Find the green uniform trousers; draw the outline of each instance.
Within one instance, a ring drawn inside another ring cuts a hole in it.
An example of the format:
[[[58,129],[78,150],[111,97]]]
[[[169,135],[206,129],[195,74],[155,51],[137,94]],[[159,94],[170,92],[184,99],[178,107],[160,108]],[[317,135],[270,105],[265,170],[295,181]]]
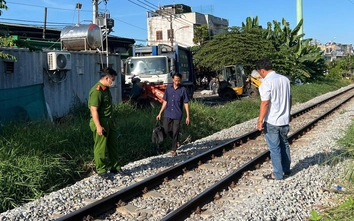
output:
[[[97,173],[100,174],[106,172],[110,169],[113,170],[119,170],[120,168],[119,162],[118,147],[118,141],[117,130],[114,124],[114,121],[110,118],[100,118],[100,123],[102,127],[106,129],[107,135],[103,136],[98,135],[96,131],[96,127],[92,119],[90,121],[90,127],[93,133],[94,145],[94,159]],[[106,151],[108,156],[109,162],[107,161],[106,156]]]

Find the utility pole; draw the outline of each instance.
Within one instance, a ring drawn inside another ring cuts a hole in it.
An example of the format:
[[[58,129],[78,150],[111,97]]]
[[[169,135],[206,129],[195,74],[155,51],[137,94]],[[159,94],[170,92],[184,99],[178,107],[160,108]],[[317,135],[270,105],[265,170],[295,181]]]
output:
[[[103,3],[107,4],[108,0],[92,0],[93,4],[93,24],[97,24],[96,19],[98,16],[98,4],[102,2],[105,2]]]
[[[168,20],[170,23],[170,41],[172,47],[173,45],[174,37],[174,33],[172,23],[173,17],[172,19],[172,14],[171,14],[169,19]]]
[[[176,7],[177,6],[173,5],[170,13],[166,17],[166,18],[170,24],[169,35],[168,37],[170,38],[170,42],[171,46],[173,46],[174,40],[173,22],[173,20],[177,17],[176,13],[175,9],[176,11]],[[166,12],[165,9],[161,9],[161,8],[159,9],[165,11],[163,12],[161,10],[161,13],[167,14],[169,12]],[[165,17],[165,15],[161,15],[159,16]]]
[[[44,21],[43,34],[42,38],[45,39],[46,35],[46,31],[47,17],[47,7],[45,7],[44,16]]]
[[[91,23],[96,24],[96,19],[98,15],[98,0],[92,0],[93,2],[93,22]]]
[[[298,25],[301,20],[302,18],[303,20],[303,1],[301,0],[296,0],[297,2],[296,9],[297,7],[297,23]],[[303,24],[300,28],[299,30],[299,34],[303,34],[303,30],[304,22]]]
[[[109,56],[108,39],[108,34],[109,34],[107,26],[107,20],[108,16],[106,10],[105,13],[104,17],[105,21],[105,25],[104,29],[101,29],[102,30],[101,35],[101,43],[102,51],[104,51],[103,44],[103,37],[106,43],[106,51],[105,49],[106,57],[106,65],[108,68],[109,64]],[[100,28],[102,24],[97,24],[98,12],[98,4],[101,4],[99,3],[104,2],[106,5],[108,0],[92,0],[93,4],[93,24],[100,25]]]

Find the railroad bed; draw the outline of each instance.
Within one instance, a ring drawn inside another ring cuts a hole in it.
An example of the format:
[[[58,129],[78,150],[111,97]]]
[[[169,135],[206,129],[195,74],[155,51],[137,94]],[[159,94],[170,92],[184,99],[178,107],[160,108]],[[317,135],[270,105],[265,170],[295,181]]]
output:
[[[344,161],[333,168],[320,164],[325,161],[327,156],[335,152],[335,140],[343,135],[343,131],[351,122],[353,112],[353,101],[351,101],[339,111],[319,123],[317,128],[302,138],[309,136],[308,141],[291,144],[292,168],[292,174],[289,178],[279,181],[266,181],[261,175],[271,172],[270,162],[263,164],[261,169],[251,172],[240,180],[238,186],[232,191],[225,192],[220,200],[204,205],[202,215],[194,214],[189,220],[305,220],[310,214],[311,208],[317,208],[334,204],[335,194],[321,191],[321,187],[329,187],[336,179],[343,176]],[[168,168],[176,164],[208,150],[226,140],[235,138],[241,135],[254,130],[256,126],[256,119],[253,119],[187,145],[182,146],[177,157],[172,158],[167,154],[149,158],[128,164],[122,168],[133,176],[122,177],[117,175],[110,180],[104,180],[95,175],[78,182],[70,187],[58,191],[35,201],[1,214],[0,220],[53,220],[115,192],[121,188],[125,187]],[[195,183],[191,183],[180,186],[169,193],[162,193],[168,197],[170,201],[164,200],[159,201],[160,195],[152,193],[150,196],[152,203],[147,200],[136,200],[125,212],[122,206],[116,213],[105,220],[159,220],[171,210],[179,207],[181,203],[185,201],[205,187],[206,186],[195,186],[191,193],[191,187]],[[293,107],[293,112],[317,102],[338,92],[332,92],[316,98],[304,104],[300,104]],[[205,179],[205,184],[211,184],[216,181],[207,175],[199,179]],[[172,182],[168,185],[178,185],[178,182]],[[160,209],[163,203],[167,209]],[[231,166],[232,160],[225,166]],[[187,172],[184,178],[190,176]]]

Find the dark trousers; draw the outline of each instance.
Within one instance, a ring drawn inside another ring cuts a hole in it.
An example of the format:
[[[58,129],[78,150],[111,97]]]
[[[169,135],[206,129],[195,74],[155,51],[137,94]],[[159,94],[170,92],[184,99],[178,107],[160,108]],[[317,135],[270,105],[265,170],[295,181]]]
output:
[[[163,125],[166,135],[168,134],[172,139],[173,140],[172,145],[171,151],[176,151],[177,149],[177,144],[179,141],[180,137],[179,133],[180,129],[180,120],[170,119],[172,118],[166,118],[166,116],[163,120]]]

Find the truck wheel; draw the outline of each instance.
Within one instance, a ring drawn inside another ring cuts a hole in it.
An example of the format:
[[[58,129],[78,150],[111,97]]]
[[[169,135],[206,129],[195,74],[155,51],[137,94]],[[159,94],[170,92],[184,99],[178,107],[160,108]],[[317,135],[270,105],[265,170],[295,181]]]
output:
[[[235,91],[229,88],[227,90],[226,88],[223,92],[222,90],[221,97],[222,99],[226,101],[230,101],[234,99],[236,96],[236,95]]]
[[[252,87],[252,88],[249,89],[249,93],[248,93],[250,98],[255,98],[259,96],[259,92],[257,88]]]

